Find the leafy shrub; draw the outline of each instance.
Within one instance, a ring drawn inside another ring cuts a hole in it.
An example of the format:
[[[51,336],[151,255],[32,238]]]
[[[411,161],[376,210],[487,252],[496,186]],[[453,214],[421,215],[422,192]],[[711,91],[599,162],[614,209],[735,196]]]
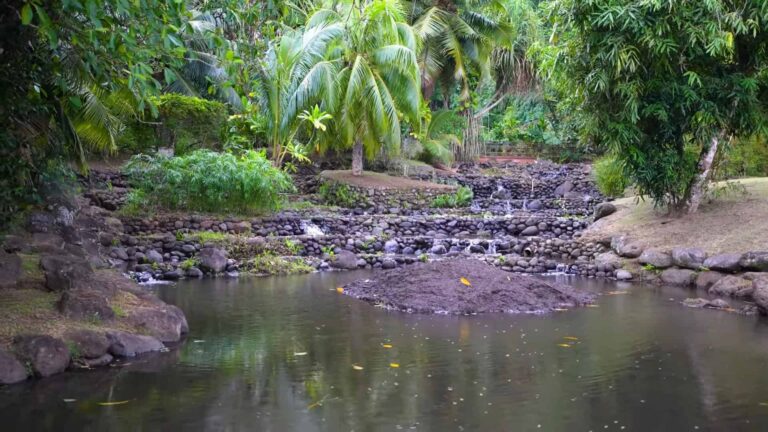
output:
[[[458,188],[456,192],[452,194],[443,194],[435,197],[432,203],[432,207],[437,208],[449,208],[466,207],[470,205],[474,196],[472,191],[469,187],[463,186]]]
[[[323,202],[326,204],[342,207],[354,207],[359,198],[356,193],[345,184],[333,182],[324,182],[318,189],[318,194]]]
[[[747,138],[739,139],[723,153],[723,157],[717,169],[717,177],[723,179],[745,177],[759,177],[768,176],[768,136],[757,135]]]
[[[628,178],[624,174],[622,165],[614,156],[605,156],[595,161],[593,165],[593,173],[596,184],[601,193],[610,197],[618,197],[623,196],[624,191],[629,184]]]
[[[236,156],[230,153],[219,153],[208,150],[197,150],[186,155],[173,157],[138,155],[133,157],[126,166],[126,172],[133,186],[144,194],[147,203],[153,203],[169,209],[182,209],[208,211],[226,211],[249,212],[257,210],[273,210],[279,208],[282,201],[281,194],[294,190],[291,179],[287,174],[273,166],[266,158],[263,152],[247,151],[240,156]]]
[[[265,146],[267,122],[265,117],[259,113],[254,105],[247,104],[242,114],[235,114],[228,117],[226,125],[227,138],[224,145],[227,150],[237,153],[246,150]]]

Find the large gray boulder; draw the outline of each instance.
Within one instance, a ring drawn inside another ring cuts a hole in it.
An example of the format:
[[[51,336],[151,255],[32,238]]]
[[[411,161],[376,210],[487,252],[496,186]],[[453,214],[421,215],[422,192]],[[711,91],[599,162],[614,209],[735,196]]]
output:
[[[335,254],[330,264],[333,267],[339,269],[352,270],[358,268],[357,262],[357,258],[355,254],[346,250],[342,250]]]
[[[704,262],[703,266],[711,270],[733,273],[740,271],[741,267],[740,262],[742,258],[742,254],[729,253],[725,254],[720,254],[709,257]]]
[[[768,315],[768,277],[757,277],[753,279],[753,292],[752,297],[757,306],[760,313],[764,315]]]
[[[672,266],[672,261],[671,257],[668,253],[661,251],[653,249],[647,249],[641,254],[638,261],[642,264],[650,265],[658,269],[664,269],[668,268]]]
[[[603,202],[595,206],[594,213],[594,222],[602,218],[610,215],[618,211],[615,205],[609,202]]]
[[[674,285],[688,286],[693,285],[697,274],[693,270],[685,269],[670,268],[663,271],[660,276],[661,281],[667,284]]]
[[[574,187],[573,183],[569,180],[568,180],[558,186],[557,187],[554,192],[555,197],[561,197],[565,195],[567,193],[572,191]]]
[[[213,273],[219,273],[225,270],[227,266],[227,252],[221,249],[212,247],[205,247],[200,250],[198,257],[201,270]]]
[[[110,345],[110,342],[104,333],[92,330],[84,329],[70,330],[65,334],[63,338],[76,352],[79,357],[86,359],[95,359],[106,355]]]
[[[700,269],[703,266],[707,256],[706,252],[702,249],[698,248],[686,248],[682,247],[673,249],[671,255],[673,264],[679,267],[696,270]]]
[[[753,282],[741,277],[731,275],[727,275],[719,280],[710,287],[708,291],[710,295],[727,296],[739,298],[743,298],[751,296],[754,290],[753,287]]]
[[[535,236],[539,234],[539,230],[537,226],[529,226],[524,229],[519,235],[522,236]]]
[[[399,249],[399,245],[397,241],[395,240],[389,240],[387,241],[386,241],[383,248],[385,253],[397,253]]]
[[[727,275],[718,272],[712,271],[705,271],[699,273],[696,278],[695,284],[697,289],[702,289],[707,290],[721,279]]]
[[[148,251],[145,254],[145,259],[148,263],[155,264],[162,264],[164,260],[163,255],[159,252],[153,249]]]
[[[22,363],[12,355],[4,350],[0,349],[0,384],[11,384],[23,381],[27,378],[27,373],[26,369]]]
[[[165,308],[136,308],[130,312],[127,318],[128,322],[140,329],[144,330],[143,332],[156,338],[162,342],[175,342],[180,340],[182,334],[188,330],[184,315],[178,311],[171,311],[169,306]]]
[[[85,259],[71,255],[45,255],[40,260],[40,266],[44,274],[46,288],[51,291],[64,291],[74,288],[80,282],[89,278],[93,273],[93,269]]]
[[[744,269],[750,271],[764,272],[768,272],[768,252],[749,252],[744,255],[740,261],[740,266]]]
[[[637,258],[642,254],[643,250],[642,246],[638,243],[626,236],[616,236],[611,239],[611,247],[619,256],[627,258]]]
[[[107,333],[107,337],[110,342],[109,353],[115,356],[122,357],[133,357],[137,355],[149,352],[159,351],[164,349],[163,343],[151,336],[133,334],[120,331],[112,331]]]
[[[59,311],[65,316],[81,320],[93,319],[102,320],[111,320],[115,318],[115,314],[104,291],[95,289],[83,288],[79,289],[73,289],[63,292],[57,304]]]
[[[30,365],[32,372],[37,376],[42,377],[46,377],[65,371],[70,362],[70,353],[66,344],[61,340],[45,335],[39,336],[19,336],[14,339],[14,350],[22,361]]]

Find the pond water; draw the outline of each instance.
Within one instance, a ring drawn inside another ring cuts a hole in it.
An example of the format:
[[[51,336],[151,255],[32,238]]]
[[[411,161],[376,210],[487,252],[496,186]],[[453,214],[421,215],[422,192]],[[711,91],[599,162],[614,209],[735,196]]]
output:
[[[390,431],[397,430],[574,431],[633,430],[640,431],[729,430],[768,430],[768,326],[762,321],[721,312],[687,309],[678,304],[688,293],[680,289],[627,285],[629,293],[601,296],[598,306],[544,316],[497,315],[465,317],[412,315],[383,310],[337,293],[335,287],[366,273],[317,273],[309,276],[192,281],[157,288],[164,299],[181,307],[188,315],[192,334],[177,349],[101,370],[69,374],[0,389],[0,423],[2,430],[125,431]],[[574,279],[570,282],[605,294],[617,290],[615,283]]]

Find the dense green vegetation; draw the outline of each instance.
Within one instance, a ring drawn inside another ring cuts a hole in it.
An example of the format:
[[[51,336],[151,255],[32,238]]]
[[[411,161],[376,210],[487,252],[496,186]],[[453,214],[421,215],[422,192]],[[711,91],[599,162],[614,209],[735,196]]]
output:
[[[209,211],[232,211],[244,213],[261,210],[274,210],[280,206],[282,193],[293,191],[293,186],[289,176],[281,170],[274,167],[266,158],[263,152],[249,150],[238,156],[228,152],[221,153],[205,150],[197,150],[183,156],[172,157],[140,155],[133,157],[125,167],[135,189],[131,199],[161,206],[172,209],[185,209]]]
[[[87,158],[117,152],[150,154],[160,147],[172,147],[180,159],[141,158],[160,170],[151,172],[157,178],[172,178],[193,159],[210,162],[206,173],[218,179],[233,175],[226,167],[257,160],[251,180],[266,174],[261,183],[277,182],[278,170],[291,170],[319,154],[352,155],[352,172],[361,174],[364,159],[415,158],[437,166],[477,158],[486,139],[524,146],[535,154],[564,161],[611,152],[618,159],[610,164],[610,178],[615,187],[630,184],[659,205],[695,210],[708,179],[765,174],[768,97],[768,7],[765,0],[687,2],[679,0],[549,0],[340,0],[251,2],[246,0],[127,2],[120,0],[12,0],[0,14],[2,43],[0,129],[0,199],[5,214],[30,201],[57,161],[78,161],[83,169]],[[182,191],[164,190],[160,204],[176,207],[274,208],[273,196],[246,204],[250,192],[221,189],[218,204],[193,199]],[[133,201],[156,194],[156,189],[189,183],[186,179],[151,187],[146,183]],[[269,170],[250,151],[261,149],[276,169]]]

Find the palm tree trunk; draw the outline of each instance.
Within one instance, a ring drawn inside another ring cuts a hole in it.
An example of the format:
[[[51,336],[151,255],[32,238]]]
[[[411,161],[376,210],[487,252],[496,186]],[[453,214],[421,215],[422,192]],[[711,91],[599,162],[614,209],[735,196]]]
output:
[[[464,116],[466,123],[463,135],[463,142],[461,146],[462,147],[454,148],[454,154],[456,159],[460,161],[472,161],[478,158],[482,151],[482,144],[480,140],[480,120],[476,117],[471,109],[465,109],[462,114]]]
[[[704,195],[706,184],[709,180],[713,163],[719,149],[720,143],[723,138],[723,133],[721,132],[714,136],[708,148],[702,150],[698,166],[699,172],[693,180],[689,192],[689,196],[686,202],[687,213],[696,213]]]
[[[363,171],[363,145],[361,140],[357,140],[353,146],[352,159],[352,174],[356,176],[362,175]]]

